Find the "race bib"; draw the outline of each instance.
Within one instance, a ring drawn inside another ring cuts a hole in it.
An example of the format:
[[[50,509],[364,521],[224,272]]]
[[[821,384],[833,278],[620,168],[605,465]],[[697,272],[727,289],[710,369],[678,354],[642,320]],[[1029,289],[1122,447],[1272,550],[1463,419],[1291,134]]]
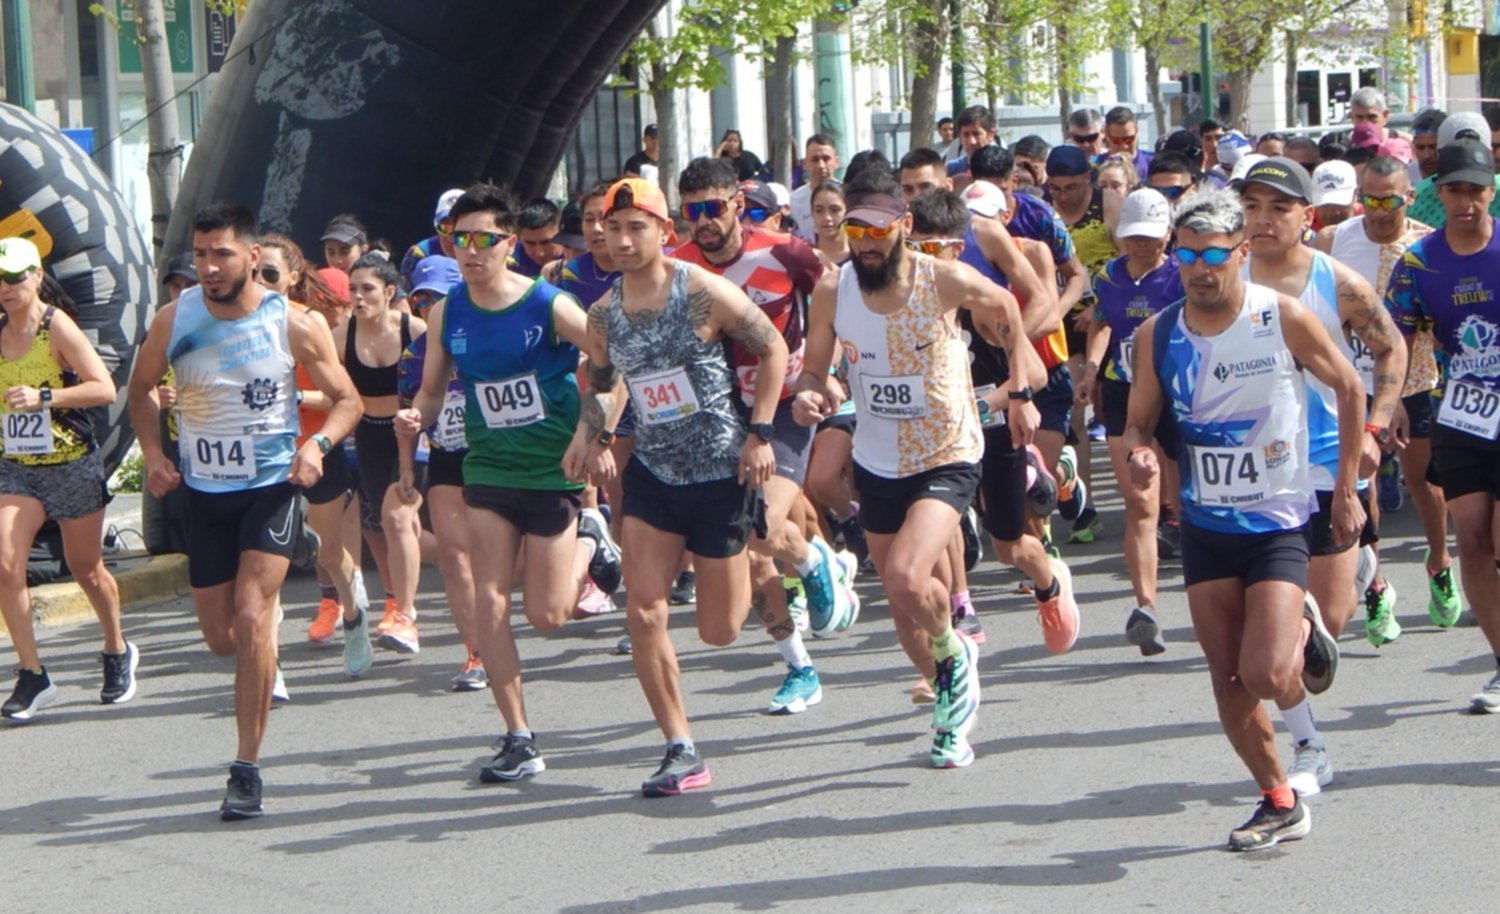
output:
[[[982,426],[986,428],[1000,427],[1007,424],[1007,412],[1004,407],[998,408],[983,406],[979,411]],[[996,391],[997,385],[989,384],[974,389],[976,401],[987,402],[987,398]]]
[[[908,420],[925,418],[928,414],[924,377],[919,376],[874,377],[862,374],[861,381],[865,406],[871,415],[885,419]]]
[[[1247,447],[1203,447],[1193,446],[1191,452],[1198,503],[1206,506],[1239,507],[1264,500],[1269,490],[1269,476],[1263,449]]]
[[[182,443],[187,447],[189,475],[202,480],[221,482],[252,482],[256,476],[256,465],[253,440],[250,436],[194,436],[184,434]]]
[[[677,421],[699,411],[700,407],[696,394],[684,368],[678,367],[627,379],[631,396],[637,410],[637,420],[647,426],[657,426]]]
[[[1132,381],[1131,369],[1134,353],[1134,333],[1130,337],[1119,342],[1119,357],[1116,363],[1116,367],[1121,379],[1126,382]]]
[[[12,412],[4,414],[3,441],[4,453],[8,456],[45,455],[53,452],[51,413],[50,407],[45,407],[36,412]]]
[[[466,412],[466,396],[462,390],[449,389],[445,394],[438,419],[434,425],[433,443],[439,448],[449,451],[464,450],[467,446],[465,422]]]
[[[475,396],[486,424],[490,429],[505,429],[523,427],[546,419],[546,411],[536,376],[533,372],[494,382],[475,383]]]
[[[1450,380],[1437,419],[1439,424],[1491,441],[1500,436],[1500,393],[1482,385],[1462,380]]]
[[[1375,361],[1373,353],[1359,335],[1350,333],[1350,345],[1353,354],[1352,361],[1362,380],[1367,395],[1373,395],[1374,389],[1374,371]]]

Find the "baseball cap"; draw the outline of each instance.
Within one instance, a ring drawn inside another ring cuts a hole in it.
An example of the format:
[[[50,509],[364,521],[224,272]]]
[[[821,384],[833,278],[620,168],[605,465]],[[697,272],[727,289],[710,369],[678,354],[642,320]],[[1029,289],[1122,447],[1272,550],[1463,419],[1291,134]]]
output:
[[[324,267],[316,270],[339,300],[347,304],[351,301],[350,286],[348,275],[341,270],[333,267]]]
[[[14,237],[0,240],[0,273],[14,275],[41,268],[42,264],[40,253],[34,243],[24,238]]]
[[[1495,165],[1491,151],[1485,143],[1475,139],[1461,139],[1453,143],[1440,147],[1438,158],[1435,183],[1439,185],[1454,183],[1468,183],[1483,187],[1492,185],[1495,177]]]
[[[1122,238],[1143,236],[1158,239],[1165,238],[1170,233],[1172,216],[1170,204],[1162,194],[1152,188],[1139,188],[1128,195],[1123,204],[1120,215],[1117,236]]]
[[[1385,138],[1385,132],[1380,126],[1369,122],[1365,122],[1355,126],[1351,134],[1350,146],[1359,148],[1378,146]]]
[[[460,269],[455,259],[440,255],[435,255],[422,258],[413,269],[411,292],[433,291],[446,295],[452,286],[462,281]]]
[[[180,276],[194,283],[200,282],[191,252],[185,252],[168,259],[160,278],[163,284],[173,276]]]
[[[1006,211],[1008,202],[1003,191],[993,183],[983,180],[975,180],[968,185],[961,194],[962,199],[970,212],[989,218]]]
[[[774,191],[768,183],[757,180],[748,180],[741,183],[740,188],[745,197],[747,206],[756,207],[773,213],[779,210],[779,205]]]
[[[1048,154],[1046,161],[1046,174],[1050,177],[1072,177],[1089,174],[1092,168],[1087,155],[1080,147],[1070,144],[1053,147]]]
[[[1314,193],[1311,179],[1306,170],[1298,163],[1282,155],[1264,159],[1258,162],[1247,171],[1241,182],[1241,191],[1246,185],[1257,184],[1270,187],[1289,196],[1308,202],[1313,201]]]
[[[1406,164],[1410,164],[1414,158],[1414,154],[1411,145],[1405,138],[1394,137],[1383,141],[1377,149],[1377,154],[1394,158]]]
[[[1250,169],[1267,157],[1258,153],[1246,153],[1240,157],[1233,167],[1230,178],[1230,184],[1235,187],[1239,186]]]
[[[659,133],[657,124],[653,123],[646,126],[643,131],[643,136],[653,137],[657,137]]]
[[[1179,129],[1168,135],[1162,143],[1159,151],[1168,151],[1177,152],[1185,156],[1193,166],[1197,168],[1203,153],[1200,138],[1189,130]]]
[[[1232,169],[1245,155],[1249,154],[1253,146],[1245,135],[1236,129],[1221,135],[1216,142],[1216,149],[1219,163]]]
[[[776,202],[778,208],[789,209],[790,205],[790,192],[784,184],[777,182],[766,182],[766,186],[773,192]]]
[[[1476,140],[1486,141],[1490,138],[1491,132],[1487,121],[1484,116],[1476,112],[1460,112],[1449,115],[1438,128],[1438,144],[1440,148],[1447,146],[1461,138],[1462,133],[1471,132]]]
[[[364,232],[357,226],[345,221],[336,219],[327,225],[320,240],[334,240],[346,245],[363,244],[367,241]]]
[[[1357,190],[1358,182],[1354,166],[1347,161],[1334,160],[1320,164],[1313,172],[1312,177],[1314,188],[1312,202],[1315,206],[1331,205],[1342,206],[1352,205]]]
[[[461,188],[453,188],[444,192],[438,199],[433,220],[436,224],[447,218],[453,205],[466,192]]]
[[[672,221],[666,199],[660,187],[641,178],[625,178],[614,183],[606,194],[603,213],[607,216],[619,209],[637,208],[669,223]]]
[[[846,221],[857,221],[878,228],[886,228],[906,214],[907,208],[905,202],[898,197],[879,191],[856,191],[852,193],[846,193],[845,203],[847,208],[845,216]]]

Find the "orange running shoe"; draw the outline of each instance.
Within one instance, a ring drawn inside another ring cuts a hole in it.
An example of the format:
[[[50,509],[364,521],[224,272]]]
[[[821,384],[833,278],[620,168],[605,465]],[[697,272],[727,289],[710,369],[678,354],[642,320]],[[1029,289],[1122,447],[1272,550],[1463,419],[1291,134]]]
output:
[[[1074,597],[1070,570],[1062,560],[1055,557],[1048,559],[1059,591],[1052,599],[1038,602],[1038,613],[1047,649],[1054,654],[1061,654],[1070,649],[1076,641],[1080,623],[1079,611]]]
[[[418,633],[415,619],[409,615],[398,610],[394,614],[392,623],[379,639],[382,646],[397,652],[407,654],[416,654],[420,651]]]
[[[333,641],[342,618],[342,608],[336,599],[324,598],[320,602],[317,608],[316,616],[308,631],[308,640],[315,644],[326,644]]]
[[[383,619],[376,625],[376,630],[377,636],[382,636],[391,628],[399,611],[397,602],[394,597],[389,597],[385,599]]]

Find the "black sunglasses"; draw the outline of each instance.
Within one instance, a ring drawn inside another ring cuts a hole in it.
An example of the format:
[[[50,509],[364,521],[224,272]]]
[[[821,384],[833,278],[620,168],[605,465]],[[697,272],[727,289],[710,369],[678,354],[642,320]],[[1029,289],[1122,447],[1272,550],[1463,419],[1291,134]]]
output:
[[[281,280],[282,273],[277,267],[260,267],[259,273],[261,278],[270,283],[277,283]]]
[[[1083,145],[1096,143],[1100,135],[1099,132],[1088,134],[1070,134],[1070,139],[1073,143]]]

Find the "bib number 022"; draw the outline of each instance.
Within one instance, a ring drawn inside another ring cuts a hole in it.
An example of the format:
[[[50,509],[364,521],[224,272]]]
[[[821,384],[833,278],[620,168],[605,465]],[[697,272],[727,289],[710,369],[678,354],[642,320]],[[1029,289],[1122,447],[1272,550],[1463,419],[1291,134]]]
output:
[[[51,428],[50,409],[44,409],[38,412],[13,412],[5,414],[3,432],[4,453],[11,456],[32,455],[42,455],[52,453],[53,447]]]

